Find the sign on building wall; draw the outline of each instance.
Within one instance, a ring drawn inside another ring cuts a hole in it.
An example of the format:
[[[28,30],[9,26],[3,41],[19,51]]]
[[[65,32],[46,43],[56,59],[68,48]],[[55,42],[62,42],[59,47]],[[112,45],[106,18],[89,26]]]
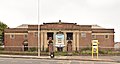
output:
[[[64,34],[56,34],[56,45],[54,46],[59,47],[64,47],[65,46],[64,43]]]

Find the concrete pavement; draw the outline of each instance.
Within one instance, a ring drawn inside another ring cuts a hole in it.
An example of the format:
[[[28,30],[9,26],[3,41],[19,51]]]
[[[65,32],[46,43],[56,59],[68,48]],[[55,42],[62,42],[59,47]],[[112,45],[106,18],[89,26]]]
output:
[[[86,61],[99,61],[112,62],[116,62],[120,63],[120,56],[99,56],[98,59],[96,57],[92,58],[91,56],[54,56],[56,57],[52,58],[52,60],[73,60]],[[20,58],[33,59],[51,59],[50,56],[43,56],[37,57],[39,56],[34,56],[20,55],[6,55],[0,54],[0,57],[3,58]]]

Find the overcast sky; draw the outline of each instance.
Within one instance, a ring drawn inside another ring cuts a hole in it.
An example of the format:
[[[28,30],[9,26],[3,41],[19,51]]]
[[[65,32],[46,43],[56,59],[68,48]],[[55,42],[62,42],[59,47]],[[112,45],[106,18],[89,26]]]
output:
[[[62,22],[71,22],[76,23],[81,25],[82,24],[86,25],[97,24],[103,27],[108,28],[114,28],[115,30],[115,41],[120,41],[120,21],[120,0],[39,0],[39,20],[41,25],[44,22],[57,22],[58,20],[62,20]],[[37,24],[38,22],[38,0],[0,0],[0,21],[1,21],[5,23],[10,27],[13,28],[18,26],[22,24]]]

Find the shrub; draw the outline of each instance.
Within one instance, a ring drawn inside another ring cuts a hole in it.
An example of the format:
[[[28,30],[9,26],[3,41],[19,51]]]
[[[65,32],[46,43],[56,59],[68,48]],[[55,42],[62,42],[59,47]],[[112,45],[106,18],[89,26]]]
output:
[[[79,52],[77,51],[73,52],[72,51],[72,55],[79,55]]]
[[[81,54],[92,54],[92,51],[88,50],[86,51],[82,51]]]
[[[92,48],[90,47],[85,47],[87,48],[82,48],[81,51],[92,50]]]
[[[45,51],[48,52],[49,52],[48,46]]]
[[[102,54],[107,54],[109,52],[105,50],[99,50],[99,53]]]
[[[56,56],[61,55],[62,56],[66,56],[67,54],[67,52],[60,52],[56,51],[55,54]]]
[[[28,51],[31,52],[37,51],[37,48],[36,47],[32,47],[31,49],[30,47]]]
[[[5,49],[2,47],[0,47],[0,51],[3,51]]]

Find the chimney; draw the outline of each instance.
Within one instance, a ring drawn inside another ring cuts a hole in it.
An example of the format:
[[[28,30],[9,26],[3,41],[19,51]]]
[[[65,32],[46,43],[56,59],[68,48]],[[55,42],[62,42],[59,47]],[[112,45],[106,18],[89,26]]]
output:
[[[61,20],[58,21],[61,22]]]

